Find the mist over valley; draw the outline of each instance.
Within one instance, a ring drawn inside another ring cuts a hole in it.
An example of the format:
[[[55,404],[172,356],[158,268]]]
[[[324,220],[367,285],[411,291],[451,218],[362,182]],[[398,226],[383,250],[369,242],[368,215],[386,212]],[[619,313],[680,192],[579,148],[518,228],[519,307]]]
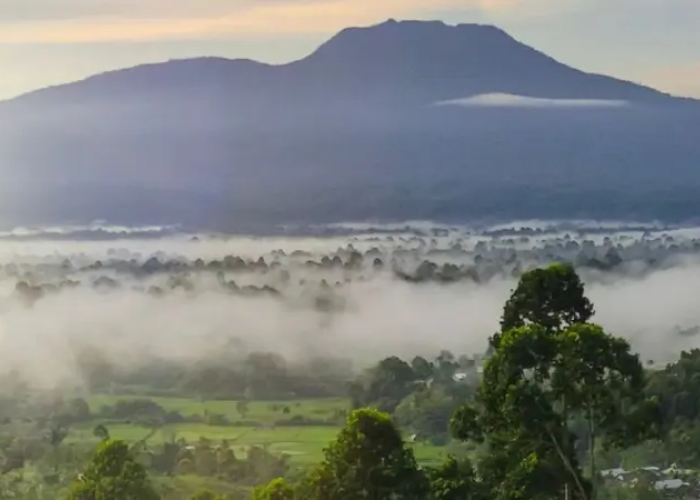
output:
[[[239,361],[254,353],[273,353],[295,366],[317,359],[341,359],[348,363],[347,376],[393,354],[405,357],[438,355],[443,349],[477,358],[485,355],[488,338],[497,331],[502,306],[523,271],[561,261],[574,263],[597,310],[595,321],[629,340],[644,358],[660,364],[672,361],[682,349],[697,347],[700,321],[694,299],[695,279],[700,271],[700,230],[649,225],[531,223],[478,229],[427,223],[384,225],[342,225],[315,229],[316,235],[254,236],[179,232],[176,228],[91,227],[17,231],[0,236],[1,290],[0,354],[3,375],[17,374],[36,387],[85,387],[80,361],[86,352],[99,352],[117,372],[130,373],[160,361],[188,367]]]
[[[248,59],[198,57],[125,67],[0,101],[0,498],[31,500],[638,500],[697,499],[700,494],[700,197],[700,101],[567,65],[494,25],[393,20],[341,30],[299,60],[270,64]],[[193,54],[226,41],[268,45],[267,36],[290,46],[366,5],[347,1],[62,2],[31,0],[0,9],[0,61],[19,61],[7,89],[35,71],[19,54],[39,52],[62,75],[75,74],[48,54],[70,54],[67,63],[103,69],[102,53],[133,63],[164,53]],[[679,42],[698,11],[688,0],[621,6],[574,2],[529,2],[526,24],[551,20],[541,34],[583,53],[601,29],[634,28],[614,15],[653,12],[654,27],[666,20],[674,32],[652,48],[614,49],[627,74],[658,82],[697,74],[697,67],[634,68],[643,61],[677,65],[692,44]],[[454,6],[450,1],[430,2],[430,8],[404,0],[381,3],[354,19],[369,19],[390,8],[419,15]],[[512,2],[466,1],[480,19],[518,19]],[[586,25],[586,38],[573,44],[561,22],[569,15]],[[57,81],[49,74],[28,81]]]

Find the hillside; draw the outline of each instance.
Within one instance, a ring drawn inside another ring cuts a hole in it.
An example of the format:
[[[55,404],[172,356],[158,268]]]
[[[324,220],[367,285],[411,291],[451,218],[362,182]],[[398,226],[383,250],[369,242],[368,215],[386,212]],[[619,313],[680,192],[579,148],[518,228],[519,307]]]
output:
[[[251,61],[202,58],[148,65],[97,75],[83,81],[34,92],[0,104],[0,165],[5,182],[0,187],[0,224],[105,219],[128,223],[175,222],[227,225],[243,220],[269,223],[366,218],[446,218],[547,216],[588,216],[685,218],[696,211],[694,191],[700,184],[700,148],[692,133],[700,122],[700,107],[695,101],[674,98],[650,88],[573,69],[520,42],[493,26],[390,21],[373,27],[345,29],[302,60],[276,66]],[[433,106],[441,102],[479,97],[489,93],[539,99],[533,102],[623,102],[622,106],[479,106]],[[41,206],[30,206],[29,199],[40,198]],[[598,197],[607,204],[589,202]]]

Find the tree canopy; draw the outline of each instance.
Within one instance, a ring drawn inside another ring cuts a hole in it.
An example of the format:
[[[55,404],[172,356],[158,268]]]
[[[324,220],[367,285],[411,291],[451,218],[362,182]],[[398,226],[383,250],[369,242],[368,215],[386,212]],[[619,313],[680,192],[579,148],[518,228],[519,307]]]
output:
[[[353,411],[337,438],[324,452],[325,460],[308,476],[305,497],[321,500],[334,499],[355,500],[387,498],[398,500],[424,500],[428,494],[428,483],[423,473],[419,470],[412,450],[407,447],[398,431],[387,414],[371,409],[362,409]]]
[[[601,327],[587,322],[593,314],[593,306],[583,293],[583,285],[571,266],[555,265],[548,268],[525,273],[504,308],[501,332],[493,338],[491,357],[487,360],[474,405],[466,407],[456,413],[452,423],[456,435],[462,438],[485,439],[489,452],[480,471],[489,484],[494,498],[547,498],[565,492],[574,498],[587,499],[595,496],[596,471],[593,452],[597,437],[603,437],[608,445],[636,443],[652,433],[655,425],[654,402],[646,399],[643,391],[645,384],[644,370],[637,355],[631,353],[629,343],[605,332]],[[587,447],[590,452],[589,477],[585,478],[577,454],[577,438],[571,430],[571,420],[576,417],[585,421]]]
[[[504,307],[500,325],[502,333],[514,328],[535,324],[545,328],[558,330],[577,323],[586,323],[594,314],[594,306],[585,295],[584,286],[574,268],[568,264],[555,263],[545,268],[538,268],[523,274]]]
[[[119,440],[111,439],[103,442],[99,445],[87,467],[74,483],[68,496],[67,500],[158,500],[159,496],[152,486],[143,466],[137,462],[126,442]]]

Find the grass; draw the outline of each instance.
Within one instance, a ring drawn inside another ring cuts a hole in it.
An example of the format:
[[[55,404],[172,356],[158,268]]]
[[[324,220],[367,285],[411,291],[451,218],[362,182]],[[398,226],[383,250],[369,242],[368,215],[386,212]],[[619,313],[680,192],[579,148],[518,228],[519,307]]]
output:
[[[328,398],[320,399],[285,401],[252,401],[248,403],[248,410],[245,416],[245,420],[267,423],[296,415],[300,415],[310,419],[323,419],[332,417],[336,410],[349,410],[349,400],[342,398]],[[236,401],[200,401],[193,399],[170,397],[155,397],[124,395],[107,395],[101,394],[87,397],[86,400],[92,413],[97,413],[102,406],[110,406],[122,400],[150,399],[168,411],[176,411],[184,416],[203,415],[205,411],[221,414],[232,421],[240,420],[243,418],[236,409]],[[289,407],[290,413],[286,416],[280,411],[273,411],[273,405],[281,407]]]
[[[162,500],[182,500],[189,499],[196,493],[203,490],[208,490],[223,494],[237,495],[230,498],[240,498],[240,492],[248,490],[248,488],[243,488],[226,481],[189,475],[182,475],[174,477],[158,477],[153,479],[156,486],[160,491]]]
[[[227,440],[239,457],[244,457],[247,449],[253,446],[265,446],[273,453],[288,455],[293,465],[306,465],[316,463],[323,459],[323,449],[336,438],[339,428],[325,426],[281,427],[263,430],[250,427],[221,427],[198,424],[177,424],[163,427],[149,439],[148,443],[160,443],[172,437],[182,438],[189,442],[195,442],[203,437],[216,442]],[[108,425],[109,432],[112,437],[131,442],[140,440],[150,434],[149,429],[129,424]],[[438,463],[445,457],[447,449],[423,443],[412,444],[418,461],[425,465]],[[84,444],[98,441],[92,434],[92,424],[73,428],[67,440],[68,443]]]
[[[194,423],[183,423],[164,426],[149,439],[149,443],[157,444],[173,437],[182,438],[189,442],[195,442],[203,437],[216,442],[227,440],[239,456],[243,457],[250,446],[265,446],[274,453],[289,455],[292,464],[302,466],[322,461],[324,448],[336,438],[339,426],[314,426],[259,428],[244,426],[212,426]],[[337,410],[348,410],[349,402],[341,397],[328,399],[283,401],[250,401],[245,419],[263,424],[298,415],[310,419],[323,419],[332,417]],[[200,401],[192,399],[172,397],[150,397],[144,396],[140,399],[150,399],[168,411],[176,411],[185,416],[202,415],[206,410],[224,415],[234,423],[243,419],[236,409],[236,401]],[[141,440],[150,434],[150,430],[140,426],[124,423],[107,425],[111,436],[131,442]],[[443,461],[447,448],[421,443],[412,444],[417,460],[424,465],[431,465]],[[103,405],[113,405],[120,400],[132,400],[140,398],[132,395],[94,395],[86,398],[92,412],[97,413]],[[98,421],[72,428],[67,441],[82,444],[98,442],[91,432]],[[288,406],[291,412],[287,415],[272,409],[272,405]]]
[[[177,424],[165,426],[149,439],[149,443],[160,443],[174,436],[193,443],[203,437],[216,442],[227,440],[239,456],[245,456],[246,450],[252,446],[265,446],[274,453],[289,455],[293,463],[302,464],[315,462],[321,460],[322,449],[335,438],[338,428],[325,426],[285,427],[262,430],[250,427],[221,427],[198,424]],[[115,424],[107,426],[112,437],[131,442],[141,440],[151,432],[147,429],[131,424]],[[97,442],[97,438],[92,435],[93,424],[72,429],[67,441],[76,443]]]

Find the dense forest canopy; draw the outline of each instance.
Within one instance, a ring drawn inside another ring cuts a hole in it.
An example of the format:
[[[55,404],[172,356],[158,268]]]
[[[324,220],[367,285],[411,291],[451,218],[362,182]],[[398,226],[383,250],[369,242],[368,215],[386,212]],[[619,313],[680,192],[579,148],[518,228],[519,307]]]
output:
[[[3,363],[0,373],[0,490],[4,498],[303,499],[571,499],[694,498],[698,493],[700,356],[696,343],[700,322],[683,280],[691,279],[699,244],[690,230],[639,228],[476,230],[402,227],[314,237],[244,239],[202,234],[114,240],[7,235],[0,239]],[[670,312],[661,323],[636,304]]]

